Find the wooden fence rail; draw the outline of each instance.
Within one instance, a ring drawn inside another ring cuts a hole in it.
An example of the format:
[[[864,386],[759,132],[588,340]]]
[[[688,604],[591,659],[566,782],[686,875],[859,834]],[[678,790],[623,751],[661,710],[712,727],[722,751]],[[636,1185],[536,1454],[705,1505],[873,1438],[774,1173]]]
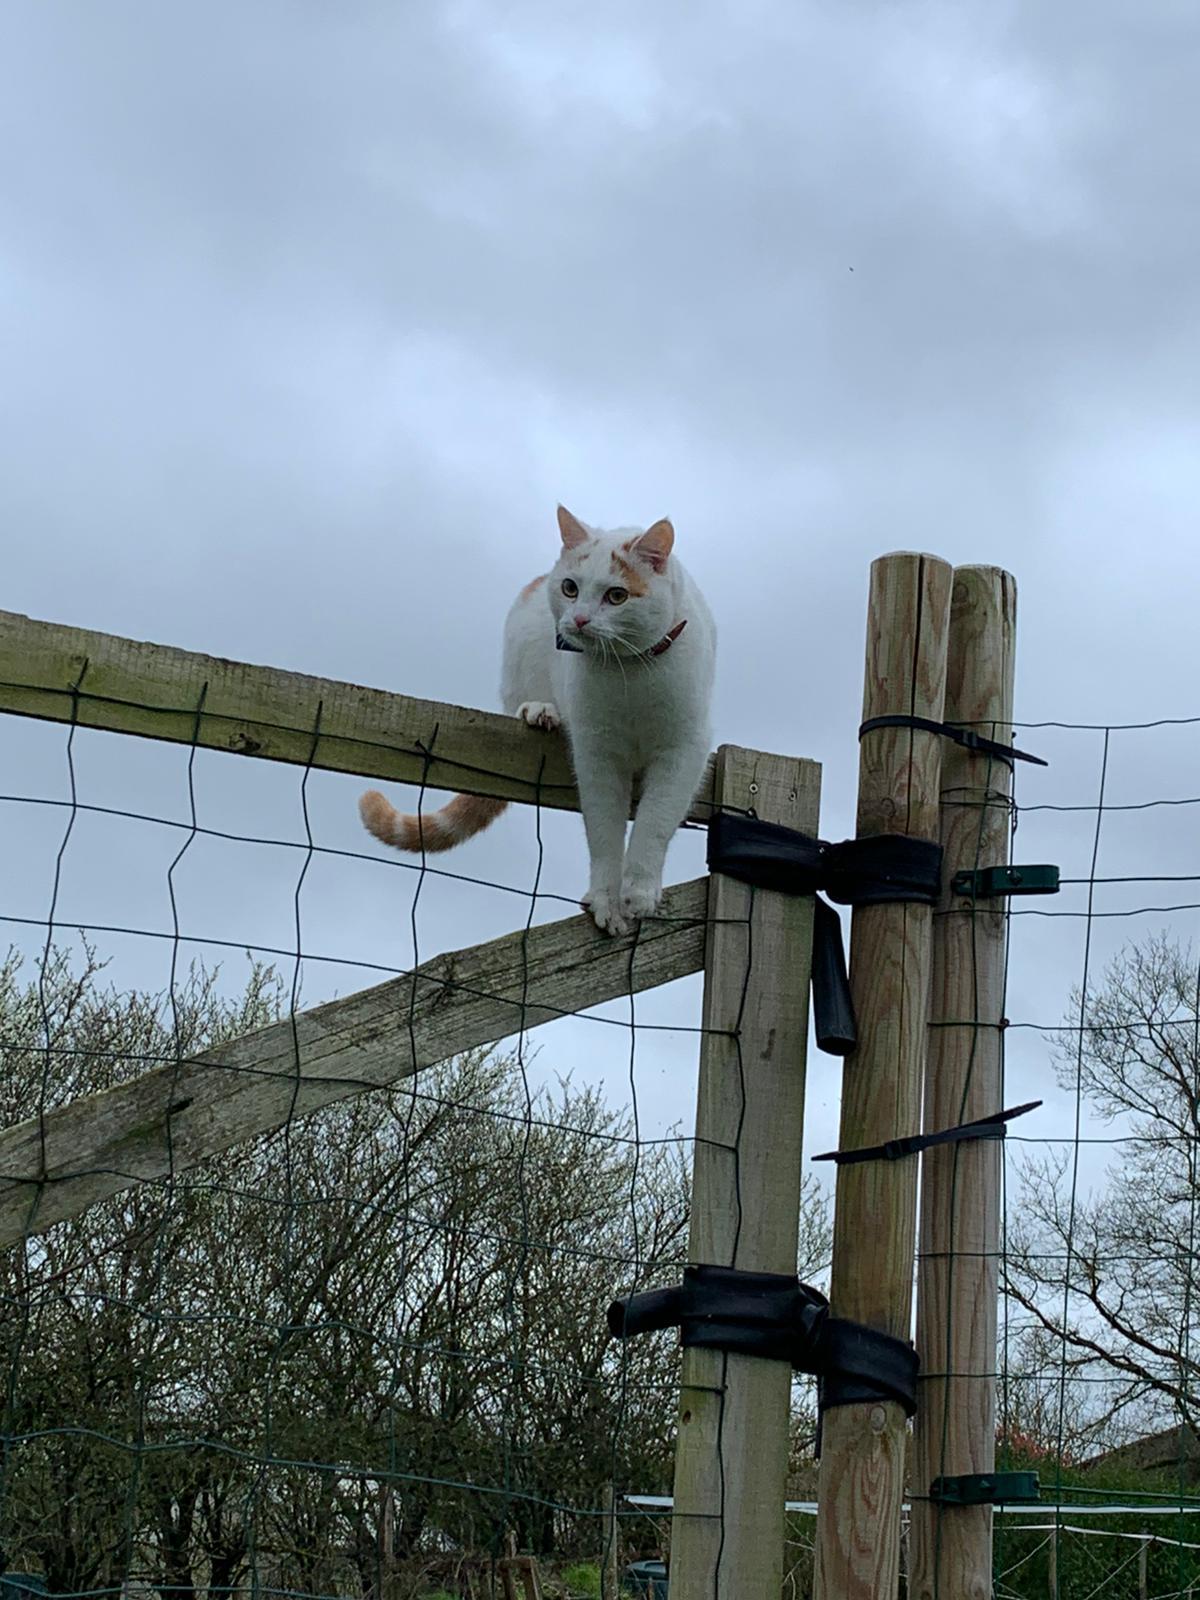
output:
[[[398,1082],[449,1057],[621,995],[639,992],[700,970],[704,960],[707,882],[699,879],[668,889],[658,918],[622,939],[605,936],[583,915],[524,930],[431,960],[409,974],[284,1019],[182,1063],[160,1066],[110,1090],[84,1097],[0,1132],[0,1249],[39,1232],[136,1183],[163,1177],[345,1097]]]
[[[510,717],[273,668],[252,665],[0,612],[0,711],[390,781],[419,784],[558,809],[578,809],[578,798],[564,740],[532,729]],[[711,765],[690,816],[706,821],[711,810]]]

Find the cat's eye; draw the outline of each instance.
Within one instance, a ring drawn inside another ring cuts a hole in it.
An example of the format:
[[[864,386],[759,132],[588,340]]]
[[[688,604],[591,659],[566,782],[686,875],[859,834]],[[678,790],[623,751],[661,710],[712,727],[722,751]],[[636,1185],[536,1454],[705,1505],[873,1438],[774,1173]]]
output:
[[[629,598],[629,594],[627,590],[618,586],[609,588],[605,595],[605,600],[612,605],[618,605],[622,604]]]
[[[569,578],[562,580],[561,589],[563,595],[569,599],[573,599],[577,597],[578,593],[578,586],[576,582]]]

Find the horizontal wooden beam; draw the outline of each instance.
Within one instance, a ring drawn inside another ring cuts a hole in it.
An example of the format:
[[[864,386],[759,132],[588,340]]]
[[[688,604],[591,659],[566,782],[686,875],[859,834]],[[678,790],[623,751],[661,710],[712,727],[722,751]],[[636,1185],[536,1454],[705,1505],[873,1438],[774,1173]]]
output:
[[[288,671],[252,665],[0,612],[0,711],[364,776],[564,809],[578,809],[578,799],[564,739],[529,728],[514,718]],[[691,815],[707,821],[711,807],[711,765]]]
[[[702,878],[668,889],[658,918],[645,922],[637,935],[609,939],[584,915],[542,925],[431,960],[403,977],[289,1017],[196,1058],[155,1068],[122,1085],[81,1099],[0,1132],[0,1248],[11,1245],[137,1183],[163,1178],[338,1100],[397,1082],[444,1059],[621,995],[639,992],[700,970],[704,959],[707,883]]]

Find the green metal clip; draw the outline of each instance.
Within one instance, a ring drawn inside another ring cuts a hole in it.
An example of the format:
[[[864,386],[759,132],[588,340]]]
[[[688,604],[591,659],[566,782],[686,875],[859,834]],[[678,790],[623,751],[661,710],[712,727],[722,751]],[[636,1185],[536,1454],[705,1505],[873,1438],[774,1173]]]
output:
[[[1040,1487],[1037,1473],[1032,1471],[1013,1471],[997,1473],[939,1477],[934,1480],[930,1492],[930,1500],[942,1505],[974,1506],[992,1504],[1036,1504],[1040,1502]]]
[[[1018,895],[1058,893],[1060,885],[1059,867],[1052,865],[1034,865],[1030,866],[995,866],[974,870],[959,871],[952,879],[951,890],[954,895],[978,899]]]

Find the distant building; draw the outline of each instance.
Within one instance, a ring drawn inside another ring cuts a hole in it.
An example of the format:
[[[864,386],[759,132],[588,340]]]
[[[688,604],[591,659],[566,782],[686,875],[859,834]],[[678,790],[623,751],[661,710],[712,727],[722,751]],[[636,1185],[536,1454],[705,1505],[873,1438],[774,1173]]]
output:
[[[1078,1464],[1080,1470],[1086,1471],[1109,1466],[1145,1472],[1168,1470],[1177,1471],[1182,1460],[1184,1481],[1189,1484],[1200,1482],[1200,1440],[1189,1424],[1175,1425],[1122,1446],[1104,1452]]]

